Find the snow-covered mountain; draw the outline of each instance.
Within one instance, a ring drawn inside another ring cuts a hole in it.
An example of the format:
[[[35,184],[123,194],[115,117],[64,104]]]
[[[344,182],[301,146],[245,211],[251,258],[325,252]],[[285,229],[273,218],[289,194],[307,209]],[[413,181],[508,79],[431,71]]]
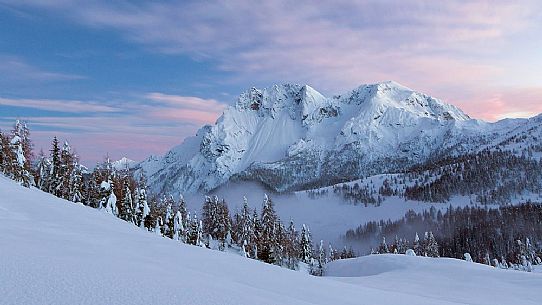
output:
[[[0,174],[0,270],[0,286],[1,304],[278,304],[398,304],[432,304],[494,304],[497,299],[502,304],[540,304],[539,288],[542,283],[541,274],[502,270],[483,265],[453,259],[417,257],[402,255],[373,255],[354,259],[334,261],[328,265],[328,277],[318,277],[245,258],[234,252],[213,251],[180,243],[143,230],[102,211],[67,201],[33,188],[24,188]]]
[[[456,107],[391,81],[361,86],[345,94],[327,98],[311,87],[291,84],[277,85],[264,89],[253,88],[241,94],[235,105],[227,108],[215,124],[202,127],[195,136],[189,138],[162,157],[149,158],[138,165],[148,176],[151,189],[156,192],[185,193],[211,190],[232,179],[257,181],[276,191],[285,192],[323,186],[375,174],[397,171],[419,163],[449,155],[457,155],[499,144],[498,140],[515,130],[522,131],[521,126],[536,125],[538,121],[528,120],[505,120],[493,123],[472,119]]]
[[[124,170],[133,168],[137,163],[137,162],[127,158],[128,157],[122,157],[122,158],[116,161],[111,162],[112,167],[117,170]]]

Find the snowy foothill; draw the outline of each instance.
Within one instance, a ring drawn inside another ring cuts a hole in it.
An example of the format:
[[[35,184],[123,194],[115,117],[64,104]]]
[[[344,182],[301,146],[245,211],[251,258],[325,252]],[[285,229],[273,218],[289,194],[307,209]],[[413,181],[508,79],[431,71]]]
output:
[[[395,304],[505,304],[539,304],[538,288],[542,285],[542,274],[498,270],[487,266],[450,259],[437,259],[399,255],[376,255],[348,260],[340,260],[328,264],[327,277],[317,277],[245,258],[241,254],[207,250],[199,247],[186,245],[145,231],[102,211],[66,201],[33,188],[25,188],[0,175],[0,292],[2,304],[273,304]]]

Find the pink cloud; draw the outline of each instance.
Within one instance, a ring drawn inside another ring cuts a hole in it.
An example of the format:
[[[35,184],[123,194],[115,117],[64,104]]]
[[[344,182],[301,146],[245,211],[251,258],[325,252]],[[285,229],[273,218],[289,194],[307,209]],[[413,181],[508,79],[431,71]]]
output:
[[[542,85],[541,87],[521,88],[494,88],[485,94],[479,94],[471,96],[463,100],[458,101],[455,103],[467,113],[476,114],[476,117],[490,121],[494,121],[505,118],[514,117],[530,117],[542,113]]]
[[[52,137],[57,136],[62,140],[68,140],[79,152],[83,161],[93,163],[102,160],[107,153],[113,158],[119,158],[125,156],[135,160],[142,160],[150,154],[163,154],[171,147],[181,142],[183,138],[194,134],[201,125],[215,122],[226,105],[215,100],[186,96],[179,96],[155,92],[142,95],[146,99],[155,104],[124,103],[123,108],[118,108],[81,101],[55,100],[5,99],[0,98],[0,105],[20,106],[42,110],[59,111],[66,113],[77,113],[79,116],[48,116],[24,117],[29,123],[37,150],[41,148],[47,153]],[[9,130],[12,126],[6,125],[2,129]],[[2,119],[15,121],[15,117]]]

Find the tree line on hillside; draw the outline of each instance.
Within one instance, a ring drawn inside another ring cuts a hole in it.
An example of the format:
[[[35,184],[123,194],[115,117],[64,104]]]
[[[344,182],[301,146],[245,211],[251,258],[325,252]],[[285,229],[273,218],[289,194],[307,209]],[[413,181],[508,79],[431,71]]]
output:
[[[352,242],[375,244],[379,240],[384,240],[372,253],[403,253],[408,249],[414,249],[418,255],[464,258],[466,253],[473,261],[487,264],[502,268],[511,268],[530,271],[532,265],[542,264],[542,226],[540,222],[542,218],[542,205],[530,202],[515,206],[503,206],[493,209],[481,207],[448,207],[444,213],[432,207],[429,211],[418,213],[408,211],[402,219],[395,221],[387,221],[369,222],[346,232],[345,238]],[[428,232],[420,244],[417,232]],[[427,250],[427,244],[435,245],[436,252]],[[386,238],[389,240],[395,237],[395,242],[391,245],[386,245]],[[404,236],[416,236],[412,244]]]
[[[542,191],[542,164],[528,152],[520,155],[512,151],[485,150],[479,153],[452,157],[429,161],[411,168],[401,173],[386,175],[380,184],[373,179],[361,180],[357,182],[337,184],[332,187],[307,191],[309,198],[316,198],[329,195],[330,191],[351,203],[378,206],[384,201],[386,197],[394,196],[408,200],[441,203],[450,201],[453,196],[469,196],[472,203],[489,204],[506,204],[514,200],[518,201],[523,200],[534,194],[540,198]]]
[[[409,176],[418,178],[413,186],[405,188],[404,195],[405,199],[435,202],[445,202],[455,195],[475,195],[476,201],[483,204],[505,204],[523,192],[538,193],[542,192],[542,167],[540,161],[524,155],[520,156],[508,151],[496,151],[486,150],[476,154],[449,158],[433,163],[414,168],[409,171]]]
[[[48,157],[41,151],[34,163],[28,126],[23,122],[17,121],[11,134],[0,133],[1,153],[0,160],[0,172],[24,186],[36,188],[67,200],[104,211],[134,225],[168,238],[184,243],[224,251],[231,249],[239,251],[243,256],[297,270],[302,262],[306,264],[313,275],[323,275],[325,263],[331,260],[354,257],[352,249],[335,250],[330,244],[325,248],[322,240],[314,250],[310,229],[304,224],[299,232],[291,219],[287,227],[283,224],[275,211],[273,202],[266,194],[260,213],[255,209],[250,208],[245,197],[242,209],[231,215],[227,204],[224,199],[205,197],[200,218],[195,212],[189,213],[182,195],[177,202],[171,195],[162,195],[148,196],[144,172],[135,178],[133,171],[128,169],[117,170],[108,158],[98,165],[90,172],[79,163],[79,158],[67,142],[61,146],[57,138],[53,138]]]

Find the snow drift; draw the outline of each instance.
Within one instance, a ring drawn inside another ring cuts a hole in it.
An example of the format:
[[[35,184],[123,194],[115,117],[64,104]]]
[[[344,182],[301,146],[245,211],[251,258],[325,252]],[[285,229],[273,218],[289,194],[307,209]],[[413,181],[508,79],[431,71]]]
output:
[[[485,265],[449,258],[434,258],[387,254],[379,254],[344,260],[335,261],[327,265],[327,276],[339,281],[364,287],[369,287],[405,293],[437,300],[446,300],[463,304],[540,304],[541,299],[536,287],[542,284],[542,274],[535,274],[518,271],[504,270]]]

